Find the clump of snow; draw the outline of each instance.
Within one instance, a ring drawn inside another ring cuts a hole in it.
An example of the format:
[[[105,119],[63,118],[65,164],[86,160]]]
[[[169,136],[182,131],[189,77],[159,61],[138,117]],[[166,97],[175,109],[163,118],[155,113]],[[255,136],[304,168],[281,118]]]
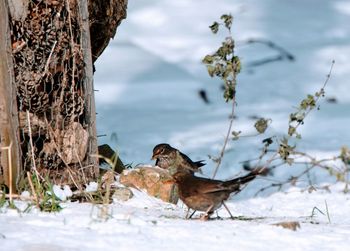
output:
[[[61,201],[65,201],[67,199],[65,194],[63,190],[62,191],[61,187],[57,185],[53,185],[52,189],[56,197],[57,196]]]
[[[86,187],[85,191],[88,192],[94,192],[98,190],[98,183],[96,182],[89,182],[89,183]]]
[[[64,185],[63,190],[67,198],[71,197],[73,194],[73,193],[68,185]]]
[[[30,195],[29,191],[23,191],[20,196],[21,200],[23,200],[30,199]]]
[[[67,199],[73,195],[73,193],[68,185],[64,185],[62,189],[62,187],[57,185],[53,185],[53,191],[55,195],[56,196],[62,201],[66,201]]]

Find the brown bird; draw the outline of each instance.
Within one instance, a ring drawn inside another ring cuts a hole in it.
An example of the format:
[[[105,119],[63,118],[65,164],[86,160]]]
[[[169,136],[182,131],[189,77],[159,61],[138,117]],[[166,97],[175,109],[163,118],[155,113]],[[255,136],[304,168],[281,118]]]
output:
[[[201,172],[200,167],[204,166],[203,160],[194,162],[189,157],[182,153],[177,149],[172,147],[168,144],[163,143],[155,146],[153,150],[152,160],[156,160],[156,165],[164,169],[168,169],[171,174],[173,174],[179,170],[183,169],[188,170],[192,173],[195,172]]]
[[[208,220],[215,210],[219,208],[223,205],[233,219],[233,216],[224,202],[228,199],[231,193],[237,194],[244,187],[242,186],[256,178],[256,176],[260,174],[260,169],[257,169],[244,176],[227,181],[215,180],[195,176],[191,173],[185,170],[180,170],[173,175],[174,180],[178,187],[179,197],[187,207],[197,211],[203,211],[206,213],[200,218],[203,220]]]

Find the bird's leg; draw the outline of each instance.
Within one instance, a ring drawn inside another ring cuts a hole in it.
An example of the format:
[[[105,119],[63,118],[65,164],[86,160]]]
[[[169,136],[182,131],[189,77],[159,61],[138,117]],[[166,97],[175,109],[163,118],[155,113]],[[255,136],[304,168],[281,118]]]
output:
[[[222,220],[223,220],[223,218],[219,216],[218,211],[217,209],[216,211],[217,219]]]
[[[222,203],[229,214],[232,220],[233,218],[234,220],[234,218],[229,209],[223,200]]]
[[[187,216],[189,216],[190,209],[189,206],[186,214],[185,219],[191,219]]]
[[[200,218],[200,219],[204,221],[208,220],[213,213],[212,209],[214,208],[214,205],[211,205],[207,210]]]
[[[192,217],[196,212],[196,210],[193,211],[192,214],[188,217],[190,210],[190,209],[189,207],[186,215],[186,219],[191,219]]]

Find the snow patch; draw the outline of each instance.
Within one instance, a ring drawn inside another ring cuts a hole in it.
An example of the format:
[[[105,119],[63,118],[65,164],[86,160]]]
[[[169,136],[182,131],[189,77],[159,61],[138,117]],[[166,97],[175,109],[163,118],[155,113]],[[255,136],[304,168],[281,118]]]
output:
[[[88,192],[94,192],[98,190],[98,183],[94,182],[89,182],[89,183],[86,187],[85,191]]]

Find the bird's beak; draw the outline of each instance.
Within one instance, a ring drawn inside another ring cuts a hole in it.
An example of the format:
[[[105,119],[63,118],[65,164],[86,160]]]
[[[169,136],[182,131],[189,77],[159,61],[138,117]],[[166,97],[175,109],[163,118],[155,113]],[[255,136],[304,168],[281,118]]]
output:
[[[157,154],[153,154],[151,158],[151,160],[156,160],[158,155]]]

